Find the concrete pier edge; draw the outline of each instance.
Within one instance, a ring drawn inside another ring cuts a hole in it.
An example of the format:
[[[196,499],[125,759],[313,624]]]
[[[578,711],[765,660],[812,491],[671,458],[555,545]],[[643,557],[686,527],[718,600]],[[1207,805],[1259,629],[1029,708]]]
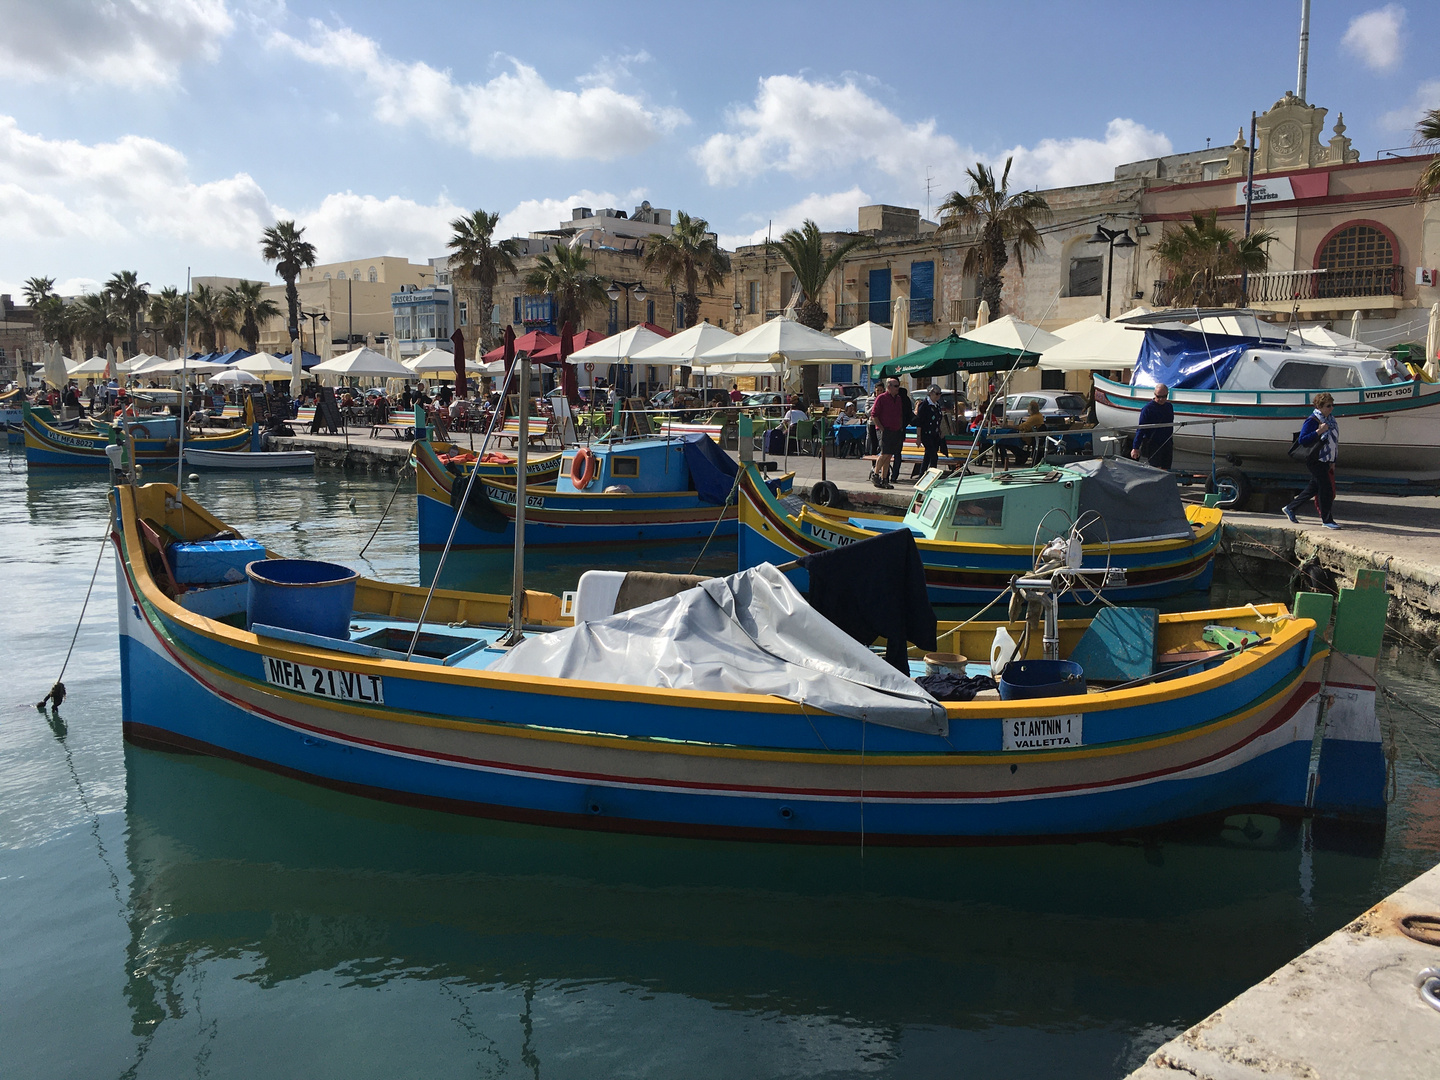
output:
[[[1407,936],[1400,922],[1410,915],[1440,916],[1440,865],[1431,869],[1156,1051],[1127,1080],[1172,1080],[1179,1075],[1216,1080],[1309,1080],[1320,1077],[1383,1077],[1389,1080],[1431,1080],[1440,1074],[1440,1013],[1420,999],[1415,977],[1425,968],[1440,966],[1440,947]]]

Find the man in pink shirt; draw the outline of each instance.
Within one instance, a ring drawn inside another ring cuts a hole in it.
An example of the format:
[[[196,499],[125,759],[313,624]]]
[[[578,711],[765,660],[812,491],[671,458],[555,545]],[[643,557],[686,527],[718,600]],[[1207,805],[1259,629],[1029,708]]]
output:
[[[871,476],[872,483],[878,488],[890,488],[894,485],[889,481],[891,459],[902,453],[904,433],[903,405],[899,396],[899,383],[897,379],[891,378],[887,380],[885,393],[877,395],[871,409],[871,416],[879,430],[880,444],[875,470]]]

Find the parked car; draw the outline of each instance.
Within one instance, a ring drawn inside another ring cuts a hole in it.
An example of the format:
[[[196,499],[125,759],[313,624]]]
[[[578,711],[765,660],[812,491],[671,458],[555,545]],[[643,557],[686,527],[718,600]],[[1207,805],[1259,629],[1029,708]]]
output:
[[[1049,421],[1082,418],[1086,415],[1086,402],[1082,395],[1069,391],[1033,391],[1007,395],[1005,407],[1007,423],[1017,423],[1028,414],[1031,400],[1039,401],[1041,414]]]
[[[820,403],[827,407],[834,405],[843,406],[845,400],[853,400],[859,398],[864,392],[862,387],[856,383],[828,383],[819,387],[818,395]]]

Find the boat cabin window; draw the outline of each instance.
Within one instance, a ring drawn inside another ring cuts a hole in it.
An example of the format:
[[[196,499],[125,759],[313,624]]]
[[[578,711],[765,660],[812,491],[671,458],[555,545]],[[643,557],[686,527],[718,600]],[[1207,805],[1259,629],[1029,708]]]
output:
[[[961,495],[956,498],[954,512],[952,516],[952,525],[958,527],[997,527],[1002,524],[1004,496],[974,499]]]
[[[639,476],[639,456],[616,456],[612,455],[610,459],[610,474],[612,478],[626,477],[633,478]]]
[[[939,515],[943,509],[947,500],[945,496],[937,493],[929,496],[920,514],[920,520],[927,526],[934,526]]]
[[[1276,389],[1325,389],[1344,388],[1357,385],[1353,368],[1346,365],[1328,364],[1315,362],[1287,361],[1281,365],[1272,380],[1272,387]]]

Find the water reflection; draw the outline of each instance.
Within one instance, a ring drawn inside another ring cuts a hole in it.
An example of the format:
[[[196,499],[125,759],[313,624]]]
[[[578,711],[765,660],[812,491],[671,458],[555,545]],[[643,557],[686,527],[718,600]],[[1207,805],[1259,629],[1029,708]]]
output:
[[[547,1021],[523,1040],[538,1063],[565,1047],[559,1033],[587,1030],[622,1000],[648,1024],[703,1008],[712,1026],[764,1032],[761,1044],[796,1025],[844,1044],[847,1053],[894,1063],[907,1039],[1021,1026],[1099,1058],[1071,1063],[1070,1075],[1107,1075],[1113,1055],[1137,1053],[1232,996],[1353,915],[1351,897],[1370,888],[1374,860],[1314,853],[1314,896],[1307,910],[1298,890],[1302,842],[1298,828],[1267,818],[1239,818],[1197,833],[1128,843],[934,851],[859,850],[703,843],[542,829],[457,818],[365,802],[221,762],[126,748],[128,855],[133,881],[127,994],[137,1035],[188,1014],[181,986],[221,960],[229,976],[269,990],[318,978],[352,988],[435,982],[470,999],[471,1021],[495,1040],[515,1040],[491,1030],[540,1005]],[[1023,1050],[963,1038],[968,1054],[990,1054],[996,1067]],[[634,1047],[634,1032],[607,1029],[602,1043]]]

